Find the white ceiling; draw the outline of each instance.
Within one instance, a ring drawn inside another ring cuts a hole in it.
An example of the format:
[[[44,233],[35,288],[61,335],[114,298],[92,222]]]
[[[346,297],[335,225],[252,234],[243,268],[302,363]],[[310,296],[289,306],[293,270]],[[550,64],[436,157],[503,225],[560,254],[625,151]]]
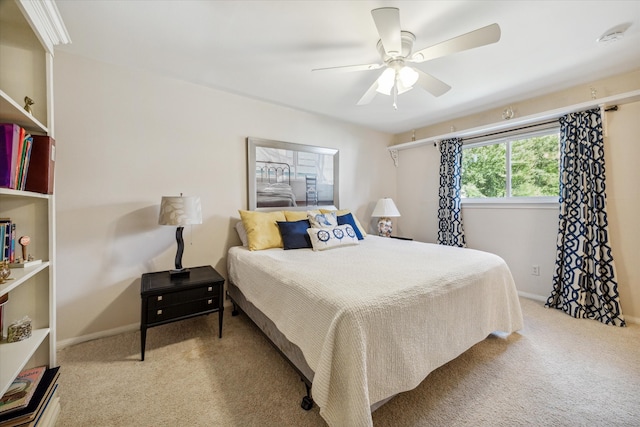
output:
[[[640,1],[241,1],[57,0],[57,4],[73,43],[56,49],[110,63],[137,68],[289,107],[333,117],[389,133],[399,133],[491,108],[505,107],[514,102],[640,68]],[[398,97],[398,110],[393,110],[391,97],[378,94],[370,105],[356,106],[358,100],[383,70],[346,73],[312,72],[313,68],[381,62],[375,46],[379,38],[371,14],[372,9],[387,6],[399,7],[402,29],[416,34],[415,51],[493,23],[500,24],[502,35],[498,43],[414,65],[452,86],[450,91],[437,98],[417,87]],[[624,39],[611,43],[597,43],[595,39],[619,25],[628,26]]]

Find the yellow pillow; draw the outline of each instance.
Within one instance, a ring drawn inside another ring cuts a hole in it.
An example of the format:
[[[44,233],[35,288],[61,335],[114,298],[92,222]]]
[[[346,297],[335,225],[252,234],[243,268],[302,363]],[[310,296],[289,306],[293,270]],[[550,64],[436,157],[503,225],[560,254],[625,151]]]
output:
[[[307,219],[307,212],[305,211],[284,211],[284,214],[286,218],[286,221],[292,222],[293,221],[297,221],[305,219]]]
[[[349,209],[333,210],[324,209],[320,209],[321,213],[326,213],[335,212],[336,216],[340,216],[344,215],[348,213],[352,213],[355,223],[363,237],[364,237],[368,236],[364,228],[360,223],[357,218],[355,214],[350,211]]]
[[[312,210],[308,211],[283,211],[286,218],[286,221],[297,221],[307,219],[307,215],[310,211],[312,214],[318,213],[322,213],[318,210]]]
[[[277,225],[277,221],[286,221],[283,211],[265,212],[238,210],[247,235],[248,245],[250,251],[274,248],[283,247],[283,241],[279,229]]]

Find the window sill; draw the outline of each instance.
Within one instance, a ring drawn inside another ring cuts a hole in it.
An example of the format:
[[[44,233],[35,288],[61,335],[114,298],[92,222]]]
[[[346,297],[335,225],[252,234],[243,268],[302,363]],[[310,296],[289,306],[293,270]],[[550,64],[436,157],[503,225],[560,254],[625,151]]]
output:
[[[558,197],[513,197],[511,198],[461,198],[461,206],[464,208],[477,208],[506,209],[559,209],[559,202]]]

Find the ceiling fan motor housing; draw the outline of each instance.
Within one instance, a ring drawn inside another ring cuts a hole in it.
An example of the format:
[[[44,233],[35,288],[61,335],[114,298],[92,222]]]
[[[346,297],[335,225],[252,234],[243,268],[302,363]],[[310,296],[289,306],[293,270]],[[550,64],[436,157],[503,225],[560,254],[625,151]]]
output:
[[[386,54],[381,38],[377,43],[376,47],[382,59],[386,63],[397,58],[406,58],[410,56],[415,40],[416,39],[414,34],[410,32],[406,31],[401,31],[401,50],[400,54],[394,57],[390,56]]]

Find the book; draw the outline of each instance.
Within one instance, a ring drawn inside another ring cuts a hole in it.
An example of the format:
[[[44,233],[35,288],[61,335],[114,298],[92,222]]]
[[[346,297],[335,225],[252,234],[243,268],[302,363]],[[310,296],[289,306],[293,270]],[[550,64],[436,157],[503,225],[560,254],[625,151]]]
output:
[[[55,140],[48,136],[44,136],[34,135],[30,161],[25,188],[26,190],[45,194],[53,194],[54,182],[55,156]]]
[[[19,173],[21,169],[21,162],[24,145],[25,131],[23,128],[19,128],[18,146],[17,150],[14,154],[15,159],[12,163],[13,167],[13,171],[12,182],[11,188],[16,189],[18,188],[19,178]]]
[[[10,264],[15,262],[15,250],[16,224],[12,222],[11,221],[10,228],[11,232],[10,239],[10,253],[9,260]]]
[[[47,369],[42,378],[30,402],[26,408],[6,413],[0,414],[0,427],[12,427],[25,424],[32,422],[41,416],[57,385],[57,381],[59,376],[59,367]]]
[[[25,151],[23,155],[22,168],[20,175],[20,184],[17,189],[21,190],[25,189],[27,174],[30,165],[30,161],[33,143],[33,137],[29,134],[25,139]]]
[[[26,172],[28,171],[29,159],[32,143],[32,136],[29,134],[24,135],[23,143],[21,149],[20,159],[19,164],[17,168],[16,181],[16,185],[14,188],[18,190],[24,190],[24,182],[26,179]]]
[[[13,382],[5,393],[0,399],[0,414],[11,411],[27,407],[41,380],[46,369],[45,365],[35,368],[23,370]]]
[[[12,223],[9,218],[0,218],[0,245],[1,247],[0,260],[5,261],[9,261],[11,252],[11,235]]]
[[[13,170],[15,172],[20,133],[20,128],[18,125],[10,123],[0,124],[0,187],[7,188],[14,188]]]

